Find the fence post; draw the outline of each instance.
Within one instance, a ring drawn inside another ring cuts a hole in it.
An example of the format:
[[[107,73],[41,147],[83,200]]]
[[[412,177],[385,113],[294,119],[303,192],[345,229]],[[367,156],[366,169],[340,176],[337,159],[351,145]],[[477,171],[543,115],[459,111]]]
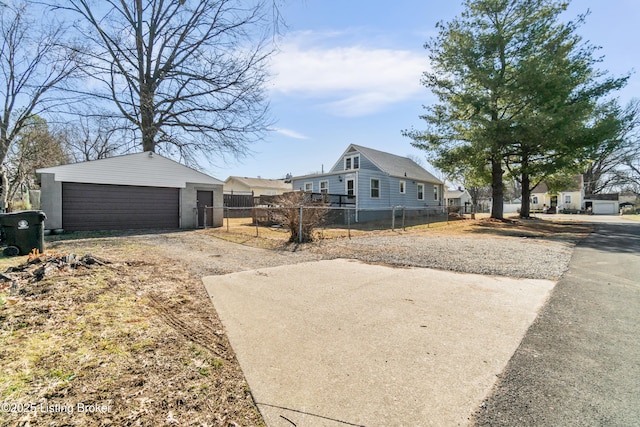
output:
[[[203,210],[203,228],[206,229],[207,227],[207,207],[208,206],[204,205]]]
[[[299,243],[302,243],[302,238],[303,238],[302,234],[303,230],[303,208],[304,207],[300,206],[299,217]]]
[[[394,205],[392,208],[392,223],[391,225],[392,231],[395,231],[395,211],[396,207]]]
[[[406,231],[406,224],[405,220],[406,208],[407,207],[403,206],[402,227],[403,231]]]
[[[198,226],[198,209],[196,206],[194,209],[194,221],[195,227],[197,230]]]
[[[229,232],[229,208],[227,205],[226,210],[227,228],[227,232]]]
[[[348,238],[351,239],[350,228],[350,212],[348,208],[346,210],[347,216],[348,234]]]

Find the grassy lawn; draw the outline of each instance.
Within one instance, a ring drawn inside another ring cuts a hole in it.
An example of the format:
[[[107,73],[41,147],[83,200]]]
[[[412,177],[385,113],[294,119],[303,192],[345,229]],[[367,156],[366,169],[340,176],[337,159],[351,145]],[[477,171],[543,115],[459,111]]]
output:
[[[636,221],[640,221],[640,215],[624,215],[623,217],[624,219],[628,219]]]

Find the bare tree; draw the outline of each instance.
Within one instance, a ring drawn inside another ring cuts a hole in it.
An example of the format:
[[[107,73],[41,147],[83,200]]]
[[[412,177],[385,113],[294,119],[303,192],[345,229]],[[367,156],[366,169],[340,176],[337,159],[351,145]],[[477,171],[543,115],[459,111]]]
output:
[[[62,43],[65,35],[65,29],[60,23],[53,21],[45,22],[41,16],[36,19],[30,14],[31,3],[25,1],[18,3],[0,3],[0,12],[0,99],[3,109],[0,115],[0,162],[4,163],[12,144],[28,125],[31,117],[44,114],[61,103],[61,96],[51,96],[77,69],[78,49],[66,47],[70,43]],[[5,209],[7,200],[7,176],[2,170],[2,196],[0,202],[0,209]]]
[[[616,137],[605,141],[596,148],[590,157],[589,164],[584,174],[585,194],[597,194],[609,191],[620,191],[640,185],[640,164],[638,160],[640,156],[640,100],[634,100],[628,104],[624,110],[618,110],[615,114],[615,122],[620,127]]]
[[[129,152],[134,148],[131,143],[132,137],[129,133],[127,127],[123,125],[119,119],[103,115],[99,111],[89,115],[78,112],[76,120],[59,127],[55,134],[62,141],[71,161],[78,162],[101,159]]]
[[[73,12],[80,17],[76,28],[93,44],[94,50],[84,68],[97,87],[91,94],[101,99],[111,101],[119,114],[129,122],[144,151],[163,149],[170,152],[178,149],[181,155],[188,158],[199,152],[206,155],[229,153],[239,156],[247,152],[249,142],[261,138],[269,125],[265,88],[267,61],[273,50],[268,47],[270,39],[268,29],[273,22],[272,12],[277,13],[277,5],[266,0],[107,0],[100,2],[85,0],[65,0],[56,7]]]

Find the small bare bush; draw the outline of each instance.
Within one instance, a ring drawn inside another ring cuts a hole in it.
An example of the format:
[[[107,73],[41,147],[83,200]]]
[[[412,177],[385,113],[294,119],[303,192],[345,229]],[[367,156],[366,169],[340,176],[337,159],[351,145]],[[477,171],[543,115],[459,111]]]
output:
[[[328,205],[322,201],[312,200],[310,193],[298,192],[291,192],[278,197],[276,201],[277,207],[273,208],[273,217],[275,221],[284,227],[288,228],[290,232],[290,242],[309,242],[313,240],[313,234],[314,230],[325,222],[328,214],[328,209],[321,208]],[[302,236],[300,236],[300,207],[302,207]]]

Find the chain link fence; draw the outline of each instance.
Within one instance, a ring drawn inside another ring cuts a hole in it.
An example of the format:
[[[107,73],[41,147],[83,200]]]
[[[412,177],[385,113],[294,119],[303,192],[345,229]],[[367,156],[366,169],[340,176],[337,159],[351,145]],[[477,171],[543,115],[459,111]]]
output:
[[[319,230],[326,229],[366,230],[401,230],[411,227],[448,221],[448,207],[435,207],[413,208],[400,206],[383,209],[358,209],[354,207],[314,206],[281,207],[273,206],[242,208],[225,207],[223,228],[229,229],[229,219],[246,218],[246,225],[250,224],[256,227],[256,233],[259,234],[259,227],[282,227],[282,210],[295,210],[297,215],[302,218],[301,224],[306,224],[307,220],[319,221],[315,228]]]

